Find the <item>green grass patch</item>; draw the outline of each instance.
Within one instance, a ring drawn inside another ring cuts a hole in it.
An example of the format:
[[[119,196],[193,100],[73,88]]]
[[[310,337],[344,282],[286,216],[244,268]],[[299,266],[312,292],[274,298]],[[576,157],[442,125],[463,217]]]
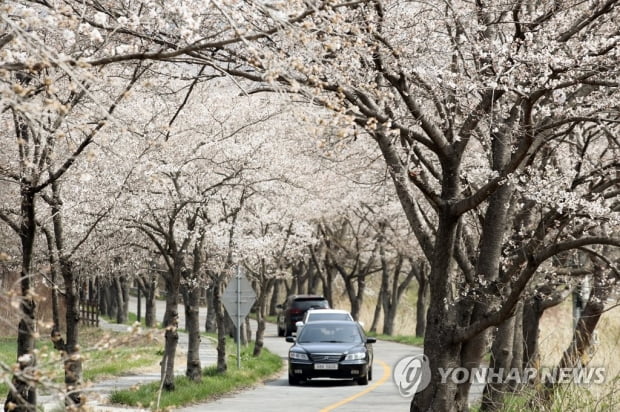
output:
[[[185,405],[212,399],[233,391],[248,387],[272,375],[281,369],[282,361],[280,357],[263,348],[260,357],[252,357],[253,344],[243,347],[241,353],[241,368],[237,369],[234,343],[231,339],[227,343],[227,353],[235,353],[235,355],[229,355],[228,370],[223,373],[218,373],[214,365],[203,369],[202,382],[198,383],[190,381],[184,376],[175,377],[175,391],[162,391],[158,409],[171,409]],[[140,386],[134,390],[124,390],[113,392],[110,397],[111,403],[122,404],[137,407],[148,407],[156,411],[160,382],[154,382]]]
[[[128,312],[127,320],[124,324],[132,326],[138,323],[141,327],[146,328],[145,317],[144,313],[141,314],[141,318],[140,323],[137,319],[137,314],[134,312]],[[117,324],[116,317],[109,317],[106,315],[100,315],[100,317],[109,323]],[[152,328],[161,328],[161,323],[157,320]]]
[[[80,345],[82,349],[81,354],[83,358],[83,381],[97,381],[125,374],[131,371],[155,364],[161,360],[160,350],[162,345],[146,335],[136,335],[106,331],[96,328],[80,328]],[[64,365],[59,352],[55,350],[49,339],[39,339],[36,344],[38,363],[39,367],[43,373],[57,383],[62,383],[64,376]],[[12,365],[16,362],[17,344],[17,337],[0,338],[0,362],[6,365]],[[0,383],[0,393],[8,393],[8,387],[5,383]]]
[[[137,314],[132,312],[128,312],[127,316],[127,320],[124,324],[130,325],[134,325],[137,321]],[[109,323],[117,323],[116,318],[117,317],[109,317],[106,315],[100,315],[101,319],[102,318]],[[145,327],[145,322],[144,315],[141,316],[141,321],[139,322],[142,327]]]
[[[373,332],[367,332],[368,336],[376,337],[377,339],[396,342],[406,344],[417,346],[423,346],[424,341],[423,337],[412,336],[406,335],[390,335],[380,334]]]

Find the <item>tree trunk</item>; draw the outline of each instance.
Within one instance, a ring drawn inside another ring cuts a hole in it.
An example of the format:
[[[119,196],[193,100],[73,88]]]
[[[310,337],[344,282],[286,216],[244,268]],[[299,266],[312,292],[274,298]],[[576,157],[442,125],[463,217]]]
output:
[[[505,184],[498,188],[490,197],[484,219],[477,261],[476,274],[487,283],[496,282],[500,277],[500,261],[504,234],[507,228],[508,210],[512,193],[511,185]],[[490,328],[463,343],[461,358],[461,364],[471,372],[479,368],[482,358],[487,350],[490,337]],[[463,311],[463,324],[467,325],[475,322],[488,311],[487,303],[472,299],[471,303],[465,303],[469,308]],[[506,336],[502,336],[502,341],[498,350],[502,350],[502,356],[500,360],[500,367],[510,366],[510,362],[504,365],[504,345],[510,350],[505,356],[511,357],[514,325],[514,320],[506,325]],[[497,171],[502,169],[507,149],[505,143],[498,139],[493,139],[494,167]],[[460,404],[467,405],[471,384],[471,380],[467,380],[459,386]],[[500,279],[501,283],[505,284],[509,283],[509,279]],[[472,313],[468,320],[467,312]]]
[[[180,288],[180,293],[182,297],[182,300],[184,308],[184,312],[187,314],[190,310],[190,304],[189,289],[187,285],[183,284],[182,284]],[[184,327],[185,331],[189,331],[189,326],[188,324],[189,320],[187,316],[185,318],[185,323]]]
[[[308,293],[313,294],[317,294],[320,284],[320,277],[314,265],[308,262],[306,266],[307,267],[308,287]]]
[[[378,324],[381,316],[383,303],[383,292],[381,291],[383,287],[383,281],[381,287],[381,288],[379,293],[377,297],[377,300],[375,305],[375,309],[373,314],[373,318],[369,331],[375,333],[377,330]]]
[[[540,320],[544,311],[541,306],[541,298],[536,295],[529,298],[524,302],[523,309],[523,367],[526,368],[531,367],[538,368],[540,360],[539,361],[538,341]]]
[[[559,376],[561,370],[566,369],[579,369],[587,366],[590,361],[590,357],[589,350],[592,344],[594,332],[597,326],[601,316],[605,310],[605,303],[614,289],[614,284],[618,279],[608,279],[601,267],[597,267],[595,271],[597,275],[594,279],[591,293],[587,303],[583,309],[574,330],[572,340],[569,346],[564,352],[562,357],[558,365],[554,370],[553,380],[545,382],[543,397],[545,402],[549,407],[553,402],[554,397],[558,393],[557,388],[560,384],[561,379]]]
[[[70,262],[63,261],[61,257],[61,270],[63,275],[65,286],[66,316],[66,340],[64,357],[65,377],[65,384],[68,394],[66,401],[67,406],[78,407],[84,404],[84,401],[79,390],[82,384],[82,362],[80,354],[79,337],[79,323],[80,319],[79,304],[79,298],[77,289],[77,285]]]
[[[120,276],[120,286],[121,302],[119,310],[120,310],[120,318],[122,321],[117,323],[128,323],[129,303],[129,291],[130,287],[129,282],[127,276]]]
[[[250,317],[246,316],[244,323],[244,343],[242,344],[247,345],[251,341],[252,337],[252,333],[250,321]]]
[[[512,370],[517,370],[522,373],[523,369],[523,344],[524,340],[523,333],[523,302],[522,300],[516,305],[515,312],[515,322],[514,333],[512,361],[510,366]],[[510,390],[512,393],[523,386],[524,382],[508,382]]]
[[[116,296],[117,292],[117,286],[115,281],[112,281],[105,289],[107,316],[110,318],[116,318],[118,311],[118,300]]]
[[[16,411],[35,411],[37,403],[36,387],[22,376],[26,369],[36,367],[36,358],[34,352],[36,328],[36,301],[34,297],[34,284],[31,271],[34,243],[36,231],[35,212],[35,195],[27,183],[22,183],[21,192],[21,214],[20,237],[22,252],[22,267],[20,284],[21,288],[20,319],[18,330],[17,347],[17,356],[19,363],[19,371],[16,371],[12,381],[16,391],[10,390],[5,403],[5,411],[10,410],[13,404]]]
[[[455,280],[451,268],[458,222],[457,218],[449,214],[448,207],[440,211],[438,228],[435,242],[430,279],[430,300],[427,321],[427,328],[424,341],[424,351],[429,360],[431,375],[429,385],[423,390],[414,396],[411,403],[410,412],[433,411],[448,412],[462,410],[463,406],[457,403],[458,391],[456,383],[449,379],[443,384],[439,371],[460,366],[461,344],[452,342],[450,338],[456,326],[456,315],[446,302],[452,302],[451,285]]]
[[[70,257],[66,254],[64,240],[64,228],[61,207],[62,203],[59,186],[55,181],[52,185],[53,200],[51,207],[55,243],[59,256],[59,267],[64,283],[66,310],[65,318],[66,326],[66,340],[63,349],[65,376],[65,385],[68,395],[65,401],[66,406],[78,408],[84,404],[80,391],[82,383],[82,362],[80,354],[79,337],[79,325],[80,319],[79,302],[80,296]]]
[[[262,286],[259,287],[259,291],[256,302],[257,327],[253,352],[253,356],[257,357],[261,354],[264,343],[264,332],[266,327],[265,316],[267,309],[268,297],[269,291],[274,289],[275,279],[264,280],[264,273],[262,277],[263,279]]]
[[[221,373],[225,372],[227,370],[226,351],[226,339],[227,329],[226,316],[223,309],[221,298],[221,286],[219,282],[216,282],[214,286],[214,307],[218,337],[217,342],[217,371]]]
[[[180,275],[176,266],[174,271],[169,271],[166,277],[166,306],[163,325],[165,329],[165,341],[164,354],[161,363],[162,386],[165,391],[172,391],[175,389],[174,376],[174,366],[177,346],[179,337],[178,332],[178,312]]]
[[[264,317],[260,310],[257,313],[257,324],[256,337],[253,352],[253,356],[258,357],[261,353],[264,346],[264,333],[266,326],[265,318]]]
[[[103,286],[98,290],[98,296],[99,296],[98,300],[99,304],[99,314],[106,315],[108,310],[107,305],[107,287]]]
[[[428,304],[430,293],[428,283],[428,276],[422,267],[418,276],[417,275],[418,285],[416,308],[416,325],[415,332],[416,336],[421,337],[425,335]]]
[[[280,303],[279,298],[280,287],[281,281],[279,280],[275,280],[272,284],[272,289],[270,301],[269,306],[269,316],[276,316],[278,311],[277,306]]]
[[[592,291],[588,300],[577,322],[571,343],[565,351],[559,364],[558,368],[574,368],[586,366],[590,360],[588,355],[588,351],[592,344],[594,332],[597,326],[601,316],[605,310],[605,303],[614,289],[613,286],[616,280],[608,279],[601,267],[594,272],[597,274],[593,281]]]
[[[205,331],[208,333],[215,333],[217,329],[216,322],[216,313],[214,303],[214,281],[207,288],[207,313],[205,323]]]
[[[235,343],[239,342],[242,346],[246,346],[249,340],[248,337],[248,324],[244,321],[241,322],[240,326],[238,331],[233,321],[231,319],[230,326],[231,334]],[[245,319],[249,322],[249,318]]]
[[[51,276],[51,280],[53,285],[51,290],[52,310],[52,315],[53,329],[59,332],[60,330],[60,312],[58,294],[58,286],[57,288],[58,277],[56,271],[52,268]]]
[[[60,334],[61,327],[60,324],[60,314],[58,294],[58,283],[59,277],[58,268],[58,264],[56,256],[56,249],[53,237],[49,230],[43,228],[43,230],[46,240],[48,251],[48,259],[50,267],[51,293],[52,317],[52,335],[56,334]]]
[[[123,324],[127,322],[127,319],[123,316],[124,314],[123,308],[124,304],[123,299],[123,293],[120,276],[114,277],[115,291],[115,299],[117,303],[116,308],[116,322],[119,324]]]
[[[346,278],[345,281],[345,288],[347,292],[349,299],[351,309],[350,311],[352,318],[358,321],[361,308],[361,303],[358,299],[359,293],[357,293],[356,288],[350,278]]]
[[[305,276],[304,266],[303,261],[300,261],[295,264],[292,267],[293,278],[295,279],[297,288],[297,294],[308,294],[308,289],[307,276]]]
[[[552,285],[546,285],[538,289],[535,295],[525,300],[522,304],[521,314],[522,322],[522,350],[522,368],[538,368],[540,363],[538,347],[539,325],[544,311],[563,302],[566,296],[561,293],[557,293]]]
[[[334,283],[334,275],[332,267],[326,267],[324,273],[324,278],[321,279],[323,284],[323,294],[326,299],[329,303],[330,307],[333,307],[334,303],[333,296],[333,290],[332,286]]]
[[[157,275],[150,275],[146,280],[144,287],[142,290],[145,297],[145,326],[150,328],[155,327],[156,323],[156,299],[157,279]]]
[[[189,340],[188,344],[187,363],[186,376],[191,380],[197,382],[201,382],[202,372],[201,363],[199,353],[200,344],[201,340],[200,335],[199,307],[200,301],[200,289],[197,287],[193,287],[184,294],[186,298],[185,305],[186,326]]]
[[[394,334],[394,325],[397,312],[397,306],[392,304],[388,305],[388,310],[385,314],[383,324],[383,328],[382,333],[390,336]]]
[[[512,364],[513,348],[516,324],[514,315],[504,321],[499,327],[492,345],[489,369],[502,378],[501,380],[489,380],[485,386],[481,408],[482,411],[494,411],[499,409],[502,405],[503,397],[508,388],[504,379],[507,375],[508,371]]]

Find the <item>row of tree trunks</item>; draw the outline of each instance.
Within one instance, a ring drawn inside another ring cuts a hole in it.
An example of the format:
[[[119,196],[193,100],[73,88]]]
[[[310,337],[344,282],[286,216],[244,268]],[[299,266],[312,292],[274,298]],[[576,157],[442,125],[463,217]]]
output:
[[[574,330],[571,342],[565,351],[558,365],[558,370],[564,368],[578,368],[587,367],[591,360],[590,351],[594,341],[594,333],[601,318],[606,309],[605,304],[614,291],[614,285],[620,280],[620,276],[616,270],[605,271],[604,265],[596,264],[594,272],[592,289],[586,304],[577,320]],[[549,406],[552,402],[554,396],[557,392],[558,380],[554,382],[546,382],[545,397]]]
[[[128,318],[129,304],[129,283],[126,279],[117,281],[115,280],[101,284],[98,293],[98,300],[100,313],[105,315],[110,318],[115,319],[117,323],[126,323]]]
[[[491,351],[491,359],[489,367],[496,374],[503,370],[505,378],[509,370],[518,371],[521,377],[525,368],[541,368],[538,346],[539,326],[542,317],[546,310],[563,302],[570,293],[566,290],[560,290],[548,284],[539,287],[533,295],[525,298],[517,304],[514,314],[503,322],[496,331]],[[589,361],[588,353],[592,344],[594,331],[605,308],[605,302],[612,290],[603,268],[599,268],[598,275],[593,278],[594,286],[587,303],[577,322],[571,341],[556,369],[586,367]],[[490,382],[485,386],[481,408],[484,411],[495,411],[501,409],[505,394],[520,390],[523,385],[545,383],[536,379],[530,382]],[[551,404],[556,382],[546,382],[543,393],[539,400]]]

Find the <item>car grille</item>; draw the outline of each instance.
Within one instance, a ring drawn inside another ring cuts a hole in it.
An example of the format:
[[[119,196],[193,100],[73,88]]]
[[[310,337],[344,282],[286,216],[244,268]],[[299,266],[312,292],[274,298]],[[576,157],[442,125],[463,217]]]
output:
[[[312,361],[319,362],[329,363],[332,362],[339,362],[341,359],[343,355],[342,354],[324,353],[315,353],[310,355]]]

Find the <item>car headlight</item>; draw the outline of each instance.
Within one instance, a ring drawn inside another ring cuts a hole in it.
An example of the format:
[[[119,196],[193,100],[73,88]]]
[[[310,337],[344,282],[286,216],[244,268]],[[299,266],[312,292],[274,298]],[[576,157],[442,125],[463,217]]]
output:
[[[289,351],[289,358],[292,359],[305,360],[309,360],[308,356],[304,353],[291,351],[290,353]]]
[[[346,360],[362,360],[366,358],[366,353],[364,352],[355,352],[357,353],[352,353],[347,355],[345,359]]]

